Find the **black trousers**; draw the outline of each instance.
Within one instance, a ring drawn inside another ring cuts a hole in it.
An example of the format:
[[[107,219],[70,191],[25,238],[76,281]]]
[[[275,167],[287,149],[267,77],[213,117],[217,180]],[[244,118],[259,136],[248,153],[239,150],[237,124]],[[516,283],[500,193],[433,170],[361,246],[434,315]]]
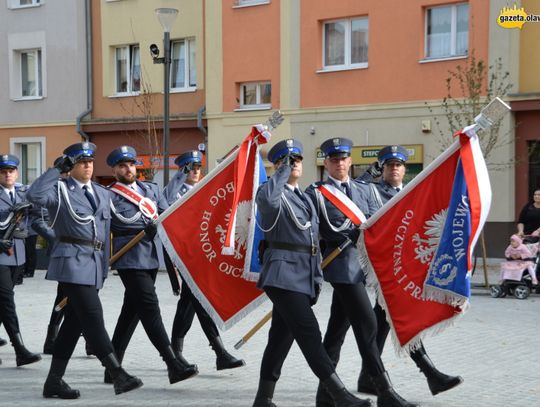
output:
[[[341,348],[348,330],[351,324],[347,316],[347,311],[339,297],[338,293],[334,291],[332,301],[330,318],[324,340],[325,347],[335,365],[339,361]],[[390,330],[390,326],[386,319],[386,313],[377,302],[373,308],[373,312],[376,319],[376,330],[375,341],[379,356],[382,354],[386,340]],[[361,351],[362,359],[362,369],[366,369],[369,374],[372,374],[371,370],[373,366],[370,358],[365,358]],[[423,343],[421,343],[418,349],[410,352],[410,355],[413,359],[426,353]]]
[[[70,359],[81,334],[82,333],[97,357],[101,360],[114,351],[108,334],[105,328],[102,306],[98,295],[98,291],[95,286],[91,286],[68,283],[59,283],[62,291],[68,296],[68,302],[65,308],[65,317],[58,334],[57,338],[54,343],[53,357],[64,360]]]
[[[205,334],[209,341],[219,336],[218,330],[215,324],[209,315],[197,299],[196,299],[184,280],[182,280],[182,287],[179,301],[178,301],[176,313],[174,319],[171,336],[173,340],[186,337],[185,336],[191,327],[194,319],[196,313],[201,326]]]
[[[157,269],[147,270],[125,269],[119,269],[118,273],[122,281],[125,288],[124,299],[121,311],[115,329],[112,342],[116,353],[119,358],[123,358],[123,356],[140,319],[148,337],[156,349],[162,354],[171,345],[162,321],[158,298],[155,289],[155,281],[157,273]]]
[[[376,342],[377,326],[377,320],[367,293],[363,283],[353,284],[342,284],[332,283],[334,289],[330,317],[323,343],[334,365],[338,364],[341,348],[348,328],[352,325],[357,345],[367,372],[372,376],[376,376],[385,371]]]
[[[265,292],[273,303],[272,320],[267,343],[262,359],[260,376],[261,380],[272,381],[277,381],[281,374],[282,366],[295,339],[311,369],[320,380],[325,380],[335,371],[334,366],[322,344],[321,334],[317,320],[311,308],[309,295],[273,287],[265,287]]]
[[[19,331],[19,325],[14,299],[14,281],[12,277],[13,270],[19,266],[8,266],[0,265],[0,321],[4,326],[6,331],[11,340]]]
[[[37,235],[30,235],[25,240],[25,244],[26,262],[24,268],[24,274],[26,275],[33,276],[36,268],[36,263],[37,259],[36,254],[36,249]]]

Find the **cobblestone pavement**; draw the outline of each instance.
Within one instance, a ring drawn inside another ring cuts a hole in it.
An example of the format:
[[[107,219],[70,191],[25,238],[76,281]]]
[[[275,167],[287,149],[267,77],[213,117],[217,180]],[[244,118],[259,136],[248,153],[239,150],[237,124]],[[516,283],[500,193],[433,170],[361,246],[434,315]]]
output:
[[[73,401],[45,399],[41,396],[42,386],[50,364],[50,356],[44,356],[41,362],[19,368],[15,368],[15,358],[11,346],[0,347],[0,406],[174,406],[251,406],[256,390],[261,357],[267,339],[268,325],[237,352],[232,345],[271,308],[269,301],[221,336],[231,353],[246,360],[247,365],[242,368],[219,372],[215,371],[215,356],[209,347],[197,320],[186,338],[184,354],[189,361],[198,364],[200,373],[197,377],[169,386],[165,366],[139,325],[130,345],[123,364],[126,370],[144,380],[144,386],[138,390],[115,396],[111,385],[103,384],[103,369],[96,358],[84,354],[84,341],[80,340],[64,379],[72,386],[81,390],[81,398]],[[457,324],[441,334],[425,341],[428,352],[437,366],[444,372],[463,375],[465,382],[454,390],[432,397],[425,380],[410,358],[400,358],[395,355],[391,345],[386,347],[383,360],[396,388],[401,395],[426,407],[491,406],[540,406],[540,373],[536,368],[539,296],[533,295],[526,300],[509,298],[492,299],[486,289],[475,289],[470,310]],[[41,351],[56,287],[55,283],[44,280],[44,271],[37,271],[35,276],[16,288],[16,301],[23,337],[28,348],[33,351]],[[313,406],[317,382],[295,344],[284,366],[282,376],[277,386],[274,401],[280,407]],[[110,275],[101,294],[108,331],[112,334],[123,296],[123,287],[118,276]],[[360,362],[353,336],[349,332],[337,372],[351,390],[355,388]],[[159,273],[157,284],[163,317],[169,333],[176,306],[176,297],[172,296],[166,273]],[[325,284],[320,300],[315,309],[322,328],[326,327],[331,297],[331,287]],[[492,268],[489,281],[496,281],[495,272]],[[481,271],[474,277],[483,281]],[[6,338],[5,330],[1,329],[0,336]]]

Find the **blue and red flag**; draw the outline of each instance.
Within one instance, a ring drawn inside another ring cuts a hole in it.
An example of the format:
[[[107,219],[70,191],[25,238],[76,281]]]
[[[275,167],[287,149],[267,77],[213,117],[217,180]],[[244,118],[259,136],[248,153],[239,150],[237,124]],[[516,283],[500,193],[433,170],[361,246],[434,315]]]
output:
[[[259,152],[259,145],[267,142],[271,134],[259,125],[253,127],[251,132],[240,146],[162,215],[159,220],[158,233],[169,255],[194,295],[216,323],[222,329],[229,328],[258,306],[266,298],[263,292],[256,287],[253,276],[257,276],[256,250],[258,245],[254,212],[254,198],[261,179],[266,179]]]
[[[459,133],[459,139],[436,159],[399,193],[363,224],[364,231],[360,241],[366,268],[370,272],[368,278],[376,287],[379,303],[385,310],[398,349],[411,349],[418,345],[421,338],[429,332],[437,332],[448,326],[467,309],[470,290],[470,261],[473,248],[487,216],[491,199],[491,193],[487,171],[474,129],[470,127]]]

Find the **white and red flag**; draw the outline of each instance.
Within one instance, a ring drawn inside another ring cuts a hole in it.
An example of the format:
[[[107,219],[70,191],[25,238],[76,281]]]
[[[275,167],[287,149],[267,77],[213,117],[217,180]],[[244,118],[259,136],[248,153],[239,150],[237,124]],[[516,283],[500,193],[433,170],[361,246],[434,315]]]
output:
[[[440,331],[450,324],[467,309],[470,292],[470,261],[473,248],[487,216],[491,200],[491,191],[486,167],[473,125],[458,133],[458,140],[436,159],[399,193],[363,224],[364,232],[359,243],[364,254],[365,267],[370,271],[368,278],[375,283],[379,304],[385,309],[397,348],[405,349],[414,348],[426,333]]]
[[[261,179],[267,178],[260,172],[264,170],[259,153],[259,145],[267,142],[271,134],[262,126],[258,125],[253,127],[251,132],[237,149],[215,168],[178,201],[173,204],[160,218],[159,235],[168,253],[192,292],[212,318],[221,329],[227,329],[260,304],[265,299],[264,292],[255,287],[255,282],[244,277],[259,270],[252,270],[257,261],[252,261],[257,245],[255,238],[256,224],[254,214],[254,198]]]

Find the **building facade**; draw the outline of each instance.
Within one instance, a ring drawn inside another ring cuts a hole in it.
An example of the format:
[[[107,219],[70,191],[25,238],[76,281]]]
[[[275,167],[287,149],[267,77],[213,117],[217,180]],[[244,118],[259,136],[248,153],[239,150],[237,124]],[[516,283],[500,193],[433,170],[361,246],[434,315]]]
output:
[[[54,0],[5,0],[0,3],[0,60],[2,65],[0,83],[0,152],[17,154],[21,160],[19,181],[26,184],[30,183],[46,169],[69,143],[74,143],[80,140],[76,124],[77,118],[87,107],[86,77],[87,73],[86,40],[86,28],[88,13],[88,1]]]

